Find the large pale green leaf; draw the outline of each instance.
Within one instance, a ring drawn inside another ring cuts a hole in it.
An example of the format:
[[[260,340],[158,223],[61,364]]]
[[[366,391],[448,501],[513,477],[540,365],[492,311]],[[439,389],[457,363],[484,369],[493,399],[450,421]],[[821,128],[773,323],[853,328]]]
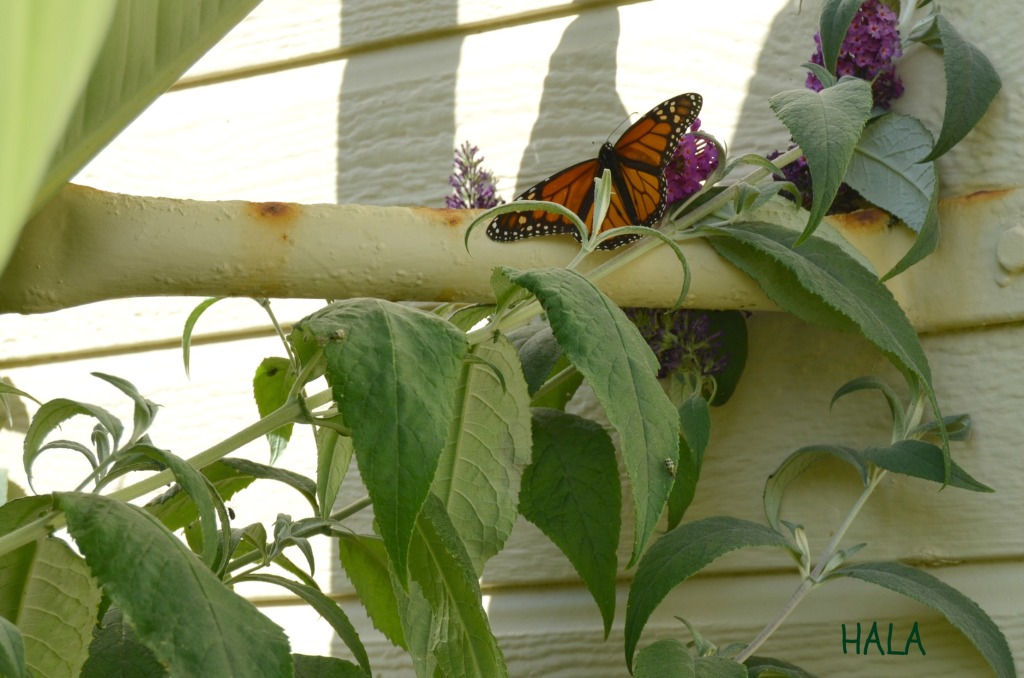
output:
[[[890,113],[868,124],[857,146],[847,170],[845,181],[869,201],[897,216],[918,235],[914,245],[904,256],[882,279],[887,279],[905,270],[931,253],[938,244],[939,232],[937,209],[939,187],[934,162],[921,162],[932,146],[931,134],[920,121],[913,117]]]
[[[298,355],[305,363],[322,350],[326,363],[326,377],[346,425],[350,427],[359,469],[370,495],[380,532],[401,582],[406,580],[409,543],[419,512],[428,493],[450,428],[466,345],[465,334],[435,315],[382,300],[360,298],[334,303],[299,322],[289,337]]]
[[[524,474],[520,509],[525,517],[540,528],[565,554],[585,582],[601,612],[607,638],[614,616],[617,568],[616,551],[619,541],[621,500],[618,468],[614,447],[606,431],[595,422],[557,410],[536,408],[533,415],[533,461]]]
[[[293,668],[286,634],[251,604],[223,585],[210,570],[155,518],[134,506],[98,495],[75,493],[56,493],[55,504],[65,511],[68,529],[85,558],[90,570],[108,596],[123,612],[141,642],[152,649],[159,659],[167,664],[174,675],[187,678],[217,675],[271,675],[290,678]]]
[[[403,626],[414,658],[426,651],[427,664],[435,662],[440,675],[458,678],[501,678],[509,674],[483,608],[479,584],[468,555],[452,525],[440,500],[432,495],[426,501],[418,518],[409,553],[411,583],[409,597],[396,585],[396,595],[407,600],[399,605],[403,610]]]
[[[48,166],[70,118],[106,36],[116,4],[115,0],[84,0],[70,3],[41,0],[5,0],[0,6],[0,87],[5,101],[0,108],[0,205],[0,271],[5,267],[21,227],[30,213],[37,193],[46,180]]]
[[[670,531],[653,544],[639,563],[628,597],[625,627],[625,649],[627,665],[632,666],[636,647],[644,627],[654,610],[672,589],[720,557],[736,549],[760,546],[767,546],[792,549],[786,539],[768,527],[750,521],[724,516],[718,516],[684,524]]]
[[[541,269],[525,271],[499,268],[509,280],[534,294],[543,307],[556,338],[563,351],[587,380],[604,409],[612,426],[619,432],[622,455],[633,492],[636,527],[630,566],[636,561],[653,533],[671,490],[673,479],[666,471],[666,460],[674,464],[678,461],[678,414],[657,380],[658,363],[642,336],[621,310],[588,280],[575,272],[562,269]]]
[[[844,78],[835,85],[818,92],[802,89],[782,92],[769,99],[770,107],[788,129],[804,153],[812,179],[813,194],[809,220],[798,242],[803,242],[817,227],[835,198],[862,130],[871,113],[872,99],[870,83],[856,78]]]
[[[73,678],[77,677],[86,658],[101,595],[91,577],[86,563],[61,540],[46,538],[0,557],[0,614],[19,628],[23,639],[26,663],[35,675]]]
[[[516,521],[521,472],[529,459],[531,446],[529,397],[516,351],[506,338],[500,335],[493,341],[487,341],[473,347],[471,354],[481,362],[465,361],[461,382],[455,398],[455,410],[446,447],[441,456],[431,489],[443,502],[454,526],[465,546],[479,576],[487,560],[501,550]]]
[[[87,85],[71,116],[36,200],[37,206],[47,199],[78,171],[258,4],[260,0],[182,0],[173,2],[148,0],[118,0],[105,41],[98,55]]]
[[[918,601],[942,613],[951,624],[960,630],[985,658],[999,678],[1011,678],[1016,676],[1013,656],[1003,633],[994,622],[974,601],[932,575],[912,567],[898,563],[877,562],[845,566],[833,572],[832,577],[844,576],[858,579],[881,586]]]

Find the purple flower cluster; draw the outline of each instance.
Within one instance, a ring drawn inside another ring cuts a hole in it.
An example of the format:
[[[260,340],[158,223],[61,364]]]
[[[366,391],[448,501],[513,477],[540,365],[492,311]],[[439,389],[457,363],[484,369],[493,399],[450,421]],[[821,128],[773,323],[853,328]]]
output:
[[[640,332],[658,359],[660,366],[658,378],[663,378],[678,372],[696,373],[702,376],[713,376],[722,372],[729,363],[723,345],[721,332],[711,332],[709,315],[698,310],[681,309],[668,314],[664,309],[636,308],[625,308],[624,311]]]
[[[718,148],[703,138],[693,134],[686,134],[679,141],[675,152],[664,170],[667,186],[666,202],[670,204],[685,199],[700,190],[702,183],[717,169],[719,160]],[[695,119],[691,127],[692,132],[698,131],[701,120]]]
[[[504,200],[496,196],[493,172],[482,168],[483,156],[477,157],[478,147],[472,146],[468,142],[464,142],[461,147],[454,151],[454,169],[449,181],[454,190],[452,194],[446,197],[446,207],[454,209],[469,209],[473,208],[488,209],[504,203]]]
[[[872,82],[872,90],[875,105],[888,110],[892,101],[903,94],[903,83],[895,74],[895,60],[902,55],[899,33],[897,29],[898,17],[894,11],[878,0],[866,0],[856,14],[841,46],[835,74],[840,77],[846,75],[855,76]],[[816,33],[814,37],[817,48],[811,58],[813,63],[823,65],[820,33]],[[815,91],[821,91],[822,85],[815,75],[808,73],[805,86]]]

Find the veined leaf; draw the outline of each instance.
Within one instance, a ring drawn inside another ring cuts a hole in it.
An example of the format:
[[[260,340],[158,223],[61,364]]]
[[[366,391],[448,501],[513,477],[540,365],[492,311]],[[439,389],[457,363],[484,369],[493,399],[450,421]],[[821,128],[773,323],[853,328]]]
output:
[[[295,678],[369,678],[369,674],[365,673],[362,669],[348,661],[332,657],[316,656],[297,654],[293,654]]]
[[[410,593],[417,592],[428,605],[430,618],[408,618],[410,608],[406,606],[405,633],[407,640],[411,640],[410,629],[414,627],[426,636],[428,656],[436,662],[440,675],[470,678],[502,678],[508,674],[501,652],[490,628],[482,603],[478,580],[467,552],[461,543],[439,499],[431,495],[426,501],[418,518],[410,549],[410,576],[416,587],[410,586]],[[424,611],[420,604],[411,609],[418,615]],[[396,586],[396,596],[406,596],[400,586]]]
[[[465,334],[436,315],[377,299],[352,299],[332,304],[299,322],[289,338],[303,362],[322,348],[326,363],[326,377],[346,425],[350,426],[359,469],[373,503],[375,517],[400,581],[407,581],[408,549],[416,518],[427,496],[447,437],[466,347]]]
[[[667,533],[652,545],[640,561],[629,593],[625,625],[625,650],[627,666],[632,667],[636,647],[644,627],[654,610],[671,590],[720,557],[736,549],[759,546],[769,546],[793,550],[786,539],[768,527],[749,521],[720,515],[684,524]]]
[[[291,677],[292,665],[287,638],[282,630],[248,602],[224,586],[207,567],[151,515],[131,505],[94,494],[60,493],[54,495],[56,505],[65,511],[69,531],[83,554],[91,572],[115,605],[123,611],[140,641],[152,649],[177,677],[202,677],[214,675],[270,675]]]
[[[63,542],[54,538],[46,538],[24,546],[0,557],[0,616],[17,625],[23,639],[24,657],[27,665],[34,675],[62,678],[76,678],[85,662],[100,601],[101,594],[91,577],[86,563]],[[32,498],[21,502],[33,502]]]
[[[920,121],[913,117],[890,113],[869,123],[856,147],[844,180],[869,201],[895,215],[918,234],[915,244],[893,268],[882,277],[883,281],[900,273],[930,254],[938,244],[939,232],[937,209],[939,187],[934,162],[922,162],[932,146],[931,134]]]
[[[808,223],[797,242],[802,243],[813,233],[831,205],[843,180],[855,147],[872,109],[871,83],[855,78],[843,78],[835,85],[816,93],[805,89],[785,91],[772,97],[768,102],[776,115],[790,131],[794,139],[803,151],[811,174],[813,190],[812,204]]]
[[[564,352],[589,382],[614,428],[619,431],[622,454],[633,492],[636,527],[630,566],[636,561],[652,535],[669,495],[673,479],[665,470],[665,459],[678,462],[678,415],[656,378],[658,364],[651,350],[626,315],[582,275],[563,269],[519,271],[500,269],[509,280],[534,294],[545,310],[556,339]]]
[[[529,396],[516,351],[506,338],[500,335],[493,340],[472,346],[471,354],[483,362],[466,361],[463,367],[447,444],[440,458],[431,490],[444,504],[454,527],[466,548],[478,576],[482,574],[485,562],[501,550],[516,521],[520,479],[531,450]]]
[[[18,627],[4,617],[0,617],[0,674],[10,678],[29,678],[28,669],[25,658],[24,642]]]
[[[520,504],[522,515],[536,525],[555,543],[571,562],[589,589],[602,615],[606,639],[614,617],[617,571],[616,550],[619,542],[621,501],[618,469],[614,447],[606,431],[595,422],[557,410],[537,408],[533,414],[533,461],[524,474]]]

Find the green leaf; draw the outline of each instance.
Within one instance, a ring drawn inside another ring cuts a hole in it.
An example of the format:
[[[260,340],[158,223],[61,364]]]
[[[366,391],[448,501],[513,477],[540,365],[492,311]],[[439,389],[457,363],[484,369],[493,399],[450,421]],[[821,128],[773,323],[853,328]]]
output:
[[[951,462],[951,474],[946,478],[942,447],[920,440],[901,440],[885,448],[867,448],[862,453],[865,458],[880,467],[890,471],[977,492],[994,492],[993,489],[974,479],[955,462]]]
[[[37,192],[46,183],[48,165],[65,129],[74,118],[74,108],[88,81],[90,71],[102,47],[116,4],[113,0],[84,0],[68,6],[31,0],[9,0],[0,6],[0,81],[3,85],[4,104],[0,109],[0,226],[0,271],[5,268],[22,226],[33,210]],[[61,182],[72,176],[70,171]]]
[[[185,3],[154,3],[137,0],[119,0],[107,34],[86,87],[69,119],[63,138],[51,159],[48,173],[36,201],[37,206],[47,199],[81,168],[258,4],[259,0],[217,0],[203,4],[201,11]],[[74,19],[63,12],[59,20],[77,28],[92,23],[82,18]],[[66,44],[58,43],[57,52],[63,52]]]
[[[54,538],[45,538],[0,556],[0,616],[17,625],[21,633],[27,666],[36,676],[77,677],[86,658],[101,595],[90,575],[86,563],[63,542]]]
[[[474,304],[460,308],[447,316],[447,320],[464,332],[468,332],[473,329],[476,325],[485,320],[493,314],[495,310],[494,304]]]
[[[694,660],[683,643],[675,639],[664,639],[656,642],[641,649],[637,656],[635,669],[633,673],[635,678],[695,678],[695,667]]]
[[[297,654],[293,654],[295,678],[369,678],[369,674],[365,673],[357,666],[348,661],[332,657],[314,656]]]
[[[937,191],[937,179],[934,162],[921,162],[932,146],[932,135],[919,119],[910,116],[891,112],[871,121],[856,146],[844,180],[874,204],[896,215],[916,232],[920,232],[930,216],[930,206]]]
[[[291,676],[292,667],[286,635],[251,604],[224,586],[187,548],[156,519],[139,508],[101,496],[77,493],[54,494],[56,505],[65,511],[69,531],[84,556],[91,572],[115,605],[122,609],[140,641],[150,648],[175,676],[248,675]]]
[[[410,639],[410,624],[429,637],[428,655],[435,660],[441,675],[471,678],[502,678],[508,674],[501,652],[492,633],[483,607],[477,576],[467,553],[460,541],[440,501],[432,495],[426,501],[418,518],[409,551],[410,575],[415,586],[410,585],[410,593],[418,592],[430,607],[429,619],[408,617],[408,609],[403,624],[406,638]],[[404,596],[400,586],[396,586],[396,595]]]
[[[668,502],[668,530],[672,529],[679,525],[686,510],[692,501],[699,478],[704,454],[710,439],[711,421],[708,403],[699,394],[695,394],[682,403],[679,409],[680,433],[679,460],[675,470],[675,481]]]
[[[862,130],[871,113],[872,99],[870,83],[860,79],[843,77],[835,86],[816,92],[804,89],[786,91],[773,96],[769,101],[771,108],[787,128],[804,153],[812,179],[813,191],[812,203],[808,224],[797,242],[802,243],[813,233],[831,205],[845,176],[847,168]]]
[[[218,560],[227,556],[229,534],[225,532],[223,541],[217,523],[218,514],[225,531],[228,526],[228,516],[221,500],[205,476],[186,461],[167,451],[148,446],[141,453],[163,464],[172,471],[176,480],[189,495],[197,509],[201,531],[202,549],[201,556],[204,563],[212,569],[216,569]]]
[[[317,469],[316,498],[320,508],[320,517],[326,519],[331,515],[342,483],[350,465],[354,450],[351,437],[341,435],[337,430],[327,427],[318,427],[316,431],[317,457]]]
[[[114,386],[132,400],[134,404],[133,431],[129,440],[125,443],[125,447],[130,447],[140,440],[150,427],[160,406],[142,396],[131,382],[115,376],[93,371],[92,375]]]
[[[298,491],[310,505],[315,515],[319,515],[319,509],[317,503],[317,486],[311,479],[289,470],[266,465],[240,458],[226,457],[220,461],[225,465],[253,478],[278,481]]]
[[[788,228],[761,222],[704,228],[715,236],[709,241],[717,252],[754,279],[772,301],[804,321],[830,329],[861,335],[877,347],[912,385],[921,385],[927,390],[934,404],[930,368],[915,331],[888,289],[878,283],[876,278],[836,246],[819,238],[811,239],[795,249],[795,234]]]
[[[933,149],[922,161],[927,162],[938,158],[958,143],[982,118],[1001,87],[1001,80],[993,65],[984,54],[960,35],[944,16],[936,13],[934,21],[942,47],[947,91],[942,127]]]
[[[206,299],[197,305],[191,312],[186,320],[183,331],[182,338],[182,345],[183,361],[186,377],[190,376],[190,357],[191,339],[194,328],[200,317],[204,312],[214,304],[226,297],[215,297]]]
[[[614,447],[606,431],[595,422],[556,410],[537,408],[533,414],[533,462],[524,472],[520,500],[520,510],[525,518],[539,527],[564,553],[586,584],[601,612],[606,639],[614,617],[617,567],[616,552],[619,540],[621,499],[618,469]]]
[[[894,436],[905,429],[905,414],[899,397],[889,385],[877,377],[867,376],[853,379],[840,387],[833,396],[830,405],[830,410],[840,398],[855,391],[874,389],[880,391],[887,403],[893,423]]]
[[[296,375],[289,360],[281,357],[268,357],[258,366],[253,382],[253,392],[260,416],[265,417],[285,404],[296,379]],[[288,423],[267,434],[271,452],[270,463],[274,465],[289,442],[294,424]]]
[[[635,649],[648,619],[654,610],[672,589],[720,557],[736,549],[760,546],[769,546],[792,550],[787,540],[769,528],[753,522],[720,515],[684,524],[668,532],[653,544],[640,561],[628,596],[625,626],[625,650],[627,666],[632,667]]]
[[[747,678],[748,672],[744,666],[728,658],[716,656],[709,656],[695,658],[695,674],[697,678]]]
[[[387,553],[382,540],[374,537],[341,534],[337,541],[340,559],[346,575],[352,583],[375,628],[382,632],[394,645],[407,649],[398,610],[398,605],[388,568]]]
[[[996,624],[975,602],[933,576],[915,568],[898,563],[879,562],[850,565],[834,571],[833,575],[855,578],[884,587],[920,602],[938,611],[977,648],[999,678],[1010,678],[1016,676],[1013,657],[1005,637]]]
[[[529,396],[515,349],[504,336],[499,335],[493,340],[472,346],[471,355],[483,362],[465,362],[455,400],[455,408],[446,446],[440,458],[431,491],[440,498],[469,555],[478,577],[488,559],[500,551],[515,526],[521,474],[530,457],[531,440]]]
[[[16,625],[0,616],[0,675],[10,678],[29,678],[28,668],[26,663],[24,643],[20,632]]]
[[[534,294],[546,312],[556,339],[564,352],[588,381],[602,405],[612,426],[619,432],[622,455],[633,492],[636,527],[630,565],[636,562],[653,533],[671,490],[673,479],[665,470],[665,459],[678,462],[678,415],[657,379],[658,363],[647,344],[625,314],[588,280],[575,272],[562,269],[546,269],[521,272],[506,268],[502,270],[509,280]]]
[[[144,508],[172,531],[180,529],[193,522],[198,516],[195,504],[187,494],[183,492],[180,485],[173,485],[167,492],[151,500]],[[252,476],[244,474],[219,460],[201,470],[223,501],[228,500],[237,492],[247,487],[256,479]]]
[[[845,182],[858,191],[864,198],[898,217],[918,235],[914,245],[894,267],[882,277],[883,281],[896,275],[924,258],[934,250],[938,243],[939,229],[937,210],[939,188],[934,162],[921,162],[932,146],[931,134],[920,121],[913,117],[890,113],[868,124],[846,172]]]
[[[324,619],[328,622],[355,657],[360,667],[367,675],[371,674],[368,656],[356,630],[339,604],[317,589],[276,575],[252,573],[239,578],[238,581],[257,581],[276,585],[286,589],[304,600]]]
[[[562,351],[557,342],[549,324],[540,322],[535,322],[508,331],[507,336],[516,349],[522,365],[522,371],[529,389],[529,395],[532,397],[544,383],[562,355]]]
[[[715,395],[709,403],[713,406],[722,406],[730,399],[739,382],[745,367],[748,353],[748,337],[745,314],[740,311],[703,311],[709,322],[709,335],[719,334],[721,339],[721,352],[727,356],[727,361],[723,370],[715,375],[716,386]]]
[[[290,337],[298,355],[309,354],[314,347],[323,347],[327,365],[326,377],[345,422],[350,426],[359,470],[372,500],[377,523],[400,580],[406,580],[409,543],[418,514],[428,494],[445,443],[453,413],[453,400],[459,383],[466,346],[465,334],[437,316],[393,303],[371,299],[352,299],[333,304],[297,323]]]
[[[115,607],[111,607],[104,616],[102,624],[95,629],[93,639],[89,649],[89,657],[82,669],[81,678],[112,678],[116,677],[135,678],[163,678],[169,675],[150,649],[139,642],[130,626],[124,621],[121,611]]]
[[[39,453],[46,449],[42,442],[52,431],[66,421],[75,416],[82,415],[95,418],[101,427],[111,436],[114,447],[118,445],[123,429],[121,422],[108,411],[96,405],[61,398],[52,400],[40,406],[32,420],[23,442],[23,462],[30,485],[32,477],[31,468]]]
[[[751,656],[743,663],[747,668],[747,678],[757,678],[763,676],[767,678],[817,678],[814,675],[790,663],[775,658],[755,656]]]
[[[868,481],[868,468],[858,452],[850,448],[831,445],[815,445],[801,448],[789,455],[766,480],[763,495],[763,501],[766,518],[773,529],[782,534],[780,519],[781,504],[786,489],[793,481],[814,464],[828,457],[836,458],[849,464],[857,471],[862,483],[866,488]]]
[[[838,58],[843,42],[854,17],[862,4],[864,0],[826,0],[822,6],[819,21],[819,28],[824,66],[830,73],[835,74]]]

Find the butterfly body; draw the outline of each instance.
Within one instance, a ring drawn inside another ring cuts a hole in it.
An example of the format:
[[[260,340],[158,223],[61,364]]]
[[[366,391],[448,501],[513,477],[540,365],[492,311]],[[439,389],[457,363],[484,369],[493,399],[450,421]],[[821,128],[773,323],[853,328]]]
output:
[[[612,179],[612,195],[607,216],[601,227],[602,232],[616,227],[630,225],[655,226],[664,214],[667,185],[664,176],[664,167],[675,151],[680,139],[696,118],[703,101],[699,94],[687,93],[662,102],[627,129],[615,144],[603,143],[597,158],[575,164],[553,175],[522,193],[516,200],[542,200],[562,204],[577,214],[593,232],[594,180],[609,169]],[[537,236],[569,233],[579,239],[578,231],[569,220],[559,215],[541,210],[530,210],[499,215],[488,225],[487,234],[493,241],[506,242]],[[606,240],[599,247],[603,249],[613,249],[637,239],[639,235],[624,235]]]

